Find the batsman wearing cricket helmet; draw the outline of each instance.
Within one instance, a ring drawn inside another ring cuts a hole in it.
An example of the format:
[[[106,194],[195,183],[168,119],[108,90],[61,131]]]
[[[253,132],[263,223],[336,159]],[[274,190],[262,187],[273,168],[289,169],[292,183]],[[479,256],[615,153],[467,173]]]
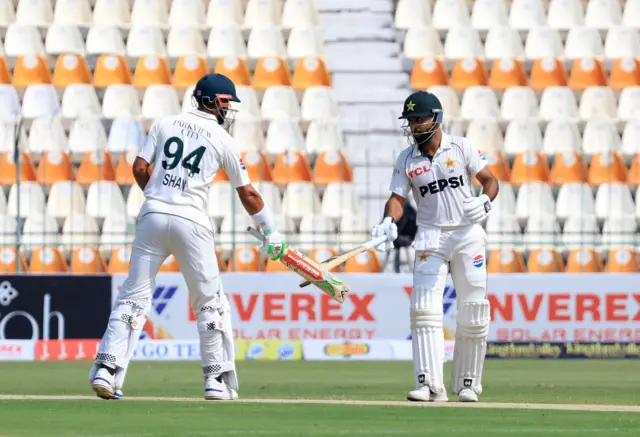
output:
[[[398,233],[395,223],[402,217],[404,201],[411,190],[418,206],[417,219],[418,230],[414,242],[416,253],[414,267],[410,314],[415,380],[415,388],[406,395],[410,401],[448,401],[443,376],[444,349],[443,312],[443,295],[447,274],[451,273],[457,296],[457,326],[452,375],[452,392],[462,402],[476,402],[482,391],[481,381],[490,319],[490,307],[487,299],[486,234],[480,224],[490,214],[492,202],[498,194],[498,182],[487,166],[486,158],[465,138],[448,135],[442,131],[443,111],[440,101],[431,93],[420,91],[410,95],[404,103],[401,119],[405,120],[404,129],[411,145],[397,157],[390,184],[391,197],[387,200],[383,222],[373,228],[372,236],[387,235],[387,242],[377,248],[391,250]],[[482,194],[478,197],[472,196],[471,185],[472,176],[482,185]]]
[[[122,396],[122,388],[129,363],[149,312],[157,274],[164,260],[170,255],[174,255],[185,278],[197,323],[199,337],[205,399],[228,400],[236,399],[238,389],[229,303],[223,291],[214,245],[214,231],[208,215],[208,193],[211,182],[218,171],[225,170],[243,205],[265,237],[261,250],[275,259],[286,246],[283,236],[276,231],[272,216],[259,194],[252,185],[234,140],[227,131],[236,113],[231,103],[239,102],[233,82],[222,74],[207,74],[197,82],[193,94],[194,108],[185,113],[164,117],[153,125],[146,141],[133,164],[133,173],[139,187],[144,191],[145,199],[137,219],[129,273],[115,302],[96,359],[89,376],[91,387],[103,399],[116,399]],[[229,205],[215,205],[216,208],[229,208]],[[153,163],[154,167],[151,177],[148,169]]]

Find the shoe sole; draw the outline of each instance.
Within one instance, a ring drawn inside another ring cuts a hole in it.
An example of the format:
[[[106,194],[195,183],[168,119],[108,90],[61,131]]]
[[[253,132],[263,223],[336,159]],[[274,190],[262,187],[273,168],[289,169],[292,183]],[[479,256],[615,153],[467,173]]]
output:
[[[104,385],[94,383],[92,386],[93,391],[96,393],[97,397],[107,400],[115,399],[119,399],[116,397],[114,397],[114,394],[111,388]]]

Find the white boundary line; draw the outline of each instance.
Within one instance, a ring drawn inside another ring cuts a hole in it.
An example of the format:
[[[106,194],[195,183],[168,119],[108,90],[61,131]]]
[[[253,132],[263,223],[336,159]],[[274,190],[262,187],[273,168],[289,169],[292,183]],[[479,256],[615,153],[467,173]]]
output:
[[[580,411],[603,412],[623,412],[640,413],[640,406],[626,405],[550,404],[515,403],[460,403],[456,402],[444,403],[433,403],[398,401],[346,400],[279,399],[237,399],[234,403],[283,404],[345,405],[411,407],[456,408],[510,409],[541,410]],[[15,401],[28,400],[65,401],[72,400],[99,400],[95,397],[79,395],[0,395],[0,400],[11,400]],[[204,399],[180,397],[126,397],[123,402],[138,402],[142,401],[151,402],[205,402]]]

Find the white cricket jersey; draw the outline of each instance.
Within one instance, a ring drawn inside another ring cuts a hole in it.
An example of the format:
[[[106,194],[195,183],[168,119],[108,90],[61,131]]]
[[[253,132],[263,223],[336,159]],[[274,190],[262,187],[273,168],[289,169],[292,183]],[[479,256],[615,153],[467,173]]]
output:
[[[208,191],[214,177],[220,169],[225,169],[233,188],[249,185],[250,181],[246,168],[242,162],[234,140],[218,123],[214,116],[194,109],[186,113],[165,117],[154,124],[150,131],[146,141],[138,156],[154,166],[152,175],[144,191],[146,199],[142,206],[139,217],[151,212],[164,213],[183,217],[213,230],[207,213],[208,199]]]
[[[487,163],[486,158],[466,138],[454,136],[443,133],[441,144],[432,160],[427,156],[422,154],[414,144],[401,152],[397,158],[390,184],[390,191],[406,198],[411,188],[417,204],[417,226],[424,227],[454,228],[468,226],[472,224],[464,218],[463,207],[463,200],[472,196],[471,189],[471,176],[475,176]]]

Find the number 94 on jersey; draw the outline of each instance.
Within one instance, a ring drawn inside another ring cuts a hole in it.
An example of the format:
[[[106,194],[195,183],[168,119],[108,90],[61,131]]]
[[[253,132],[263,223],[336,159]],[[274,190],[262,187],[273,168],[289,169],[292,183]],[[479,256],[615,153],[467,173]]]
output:
[[[200,174],[200,163],[205,152],[206,148],[202,145],[183,157],[184,149],[184,143],[179,137],[171,137],[164,143],[163,152],[165,159],[162,160],[162,166],[164,170],[170,171],[174,169],[179,165],[189,170],[188,177],[192,177],[196,174]],[[167,172],[164,176],[162,184],[169,187],[178,188],[182,191],[185,190],[187,179]]]

